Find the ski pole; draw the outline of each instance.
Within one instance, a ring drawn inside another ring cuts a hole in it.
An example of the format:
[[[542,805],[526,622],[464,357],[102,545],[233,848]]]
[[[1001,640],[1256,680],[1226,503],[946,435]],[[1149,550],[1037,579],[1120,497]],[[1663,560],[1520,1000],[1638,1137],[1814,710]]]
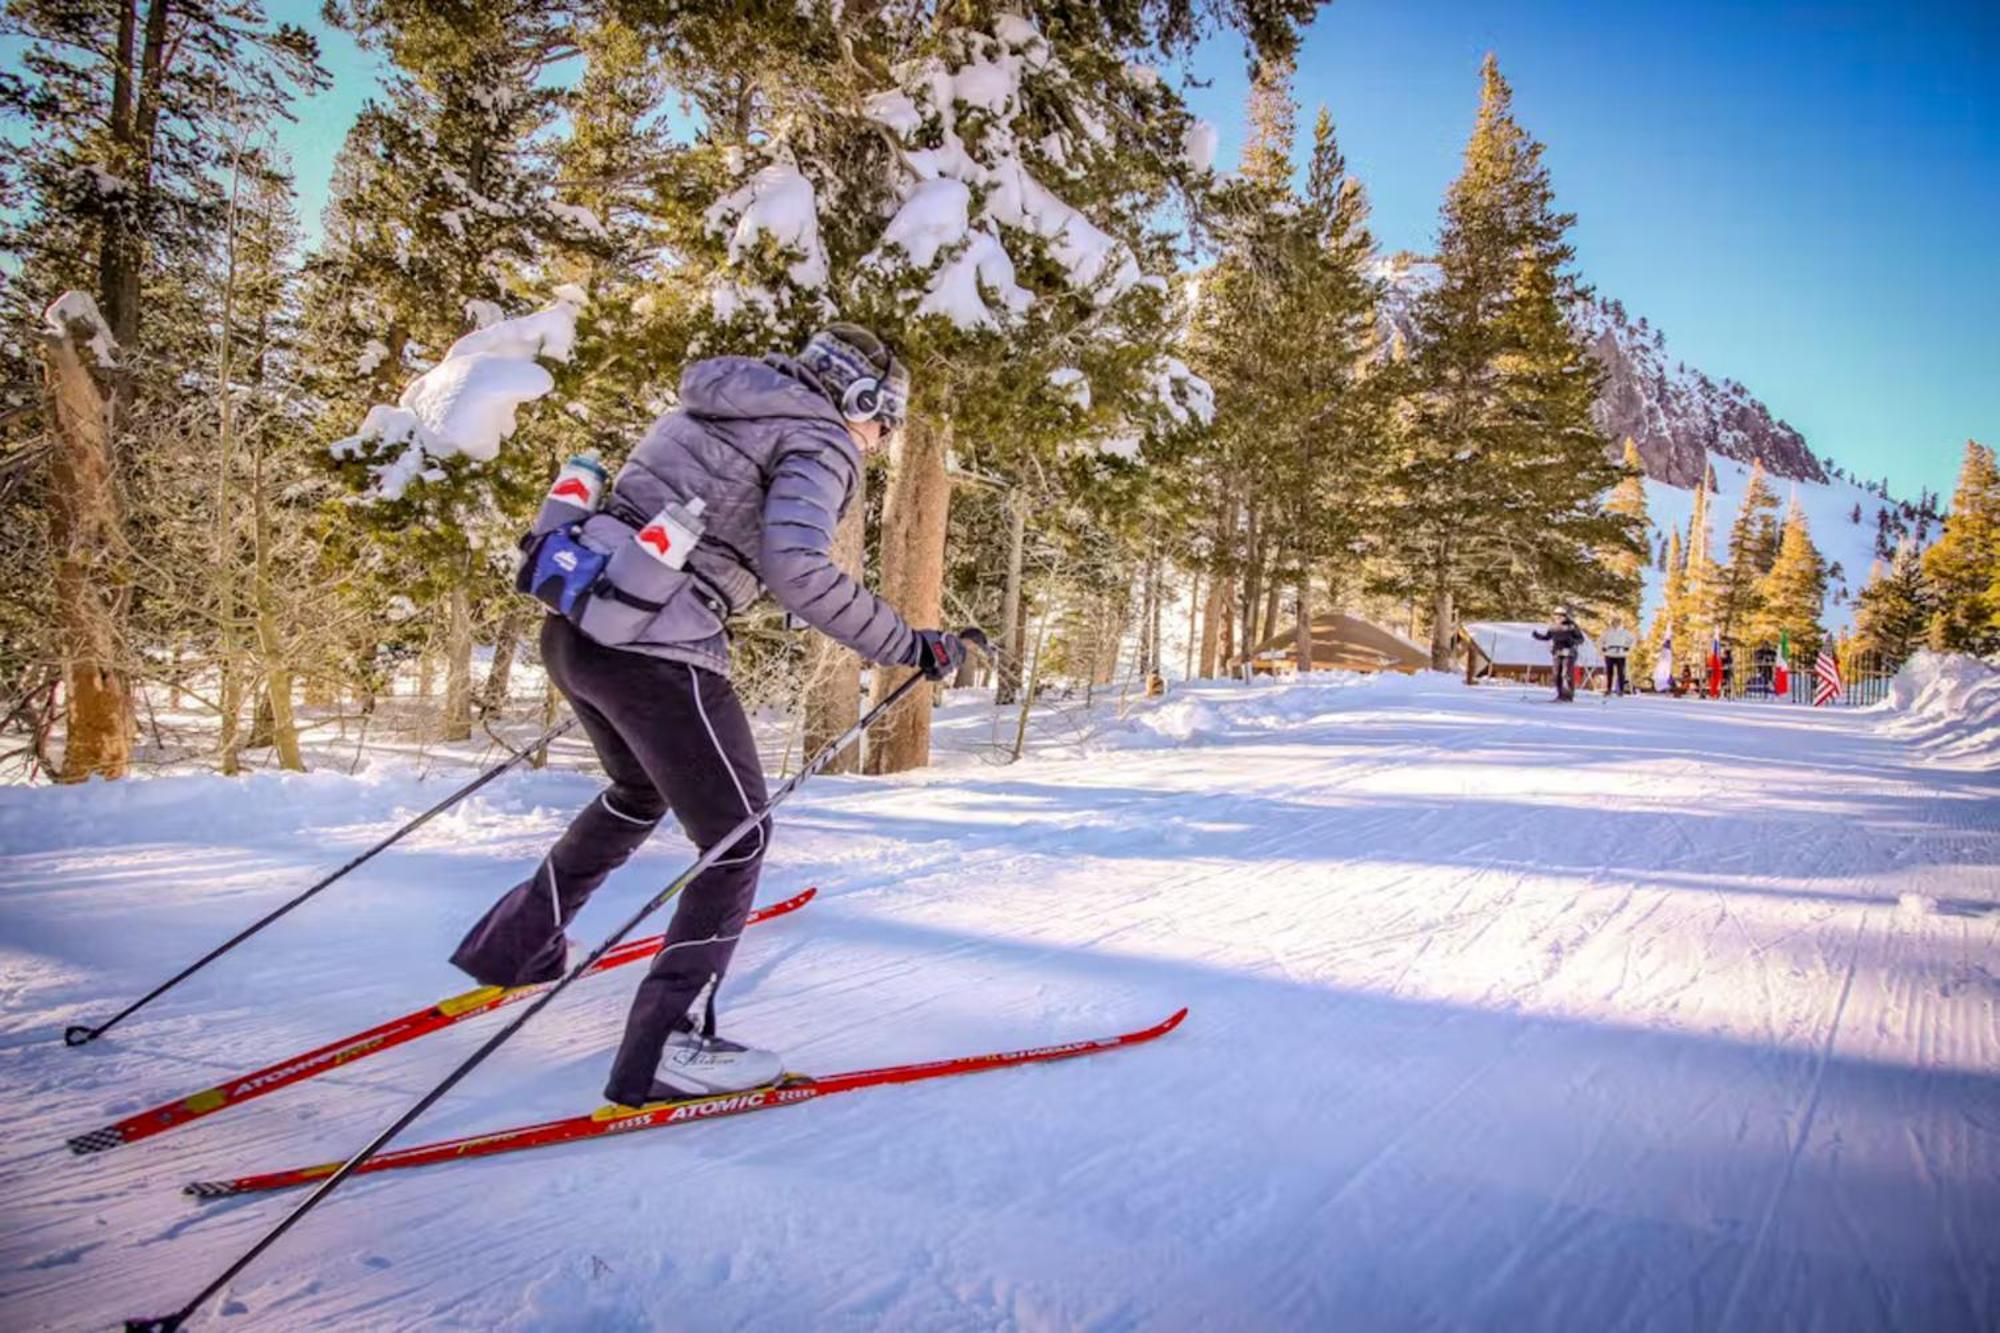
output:
[[[645,920],[723,856],[807,780],[821,770],[877,720],[911,694],[926,678],[914,673],[816,755],[771,796],[708,849],[547,990],[346,1161],[179,1310],[168,1316],[127,1320],[125,1333],[176,1333],[200,1306],[221,1290],[344,1181],[409,1126]],[[958,637],[983,651],[987,640],[978,629],[966,629]]]
[[[417,829],[529,758],[536,750],[575,727],[573,717],[550,728],[535,741],[488,770],[314,884],[237,933],[103,1023],[94,1027],[79,1024],[67,1027],[62,1038],[67,1046],[79,1047],[99,1037],[132,1014]]]

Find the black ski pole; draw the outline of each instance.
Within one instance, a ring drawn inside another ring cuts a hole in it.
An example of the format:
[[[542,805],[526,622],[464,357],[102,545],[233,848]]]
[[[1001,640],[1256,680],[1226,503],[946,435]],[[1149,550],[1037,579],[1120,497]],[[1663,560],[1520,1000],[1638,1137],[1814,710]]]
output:
[[[529,758],[533,752],[575,727],[574,717],[554,725],[533,742],[485,772],[317,882],[234,935],[97,1027],[73,1025],[64,1030],[64,1044],[75,1048],[92,1041],[135,1012],[420,827]]]
[[[556,982],[345,1162],[178,1311],[163,1317],[127,1320],[125,1333],[176,1333],[197,1309],[229,1283],[351,1175],[415,1121],[661,906],[677,896],[691,881],[722,857],[796,790],[926,679],[914,673],[823,749],[764,803],[703,853],[694,862]],[[959,638],[983,650],[987,640],[979,630],[966,629]]]

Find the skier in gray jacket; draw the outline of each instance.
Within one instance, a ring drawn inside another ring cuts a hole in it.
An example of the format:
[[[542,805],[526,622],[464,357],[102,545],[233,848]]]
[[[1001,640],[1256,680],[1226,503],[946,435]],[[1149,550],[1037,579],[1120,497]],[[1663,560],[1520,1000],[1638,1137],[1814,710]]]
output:
[[[767,790],[748,720],[730,685],[726,621],[766,591],[787,611],[874,663],[915,667],[936,680],[951,674],[964,657],[958,637],[940,630],[918,630],[838,567],[830,554],[835,528],[856,493],[863,456],[902,423],[908,374],[880,339],[856,325],[837,324],[812,336],[798,357],[719,358],[691,365],[682,376],[679,406],[657,420],[619,473],[602,508],[576,529],[584,544],[605,552],[655,533],[649,523],[669,505],[690,506],[703,517],[698,539],[646,598],[599,598],[600,613],[547,616],[541,635],[542,660],[592,742],[612,784],[578,814],[527,881],[514,887],[471,929],[451,961],[484,985],[517,986],[553,980],[565,971],[565,926],[610,873],[625,862],[671,808],[688,836],[704,851],[767,801]],[[778,1055],[723,1039],[715,1032],[714,997],[752,904],[771,830],[768,819],[681,893],[661,951],[638,988],[605,1093],[625,1105],[736,1091],[773,1082],[783,1071]]]

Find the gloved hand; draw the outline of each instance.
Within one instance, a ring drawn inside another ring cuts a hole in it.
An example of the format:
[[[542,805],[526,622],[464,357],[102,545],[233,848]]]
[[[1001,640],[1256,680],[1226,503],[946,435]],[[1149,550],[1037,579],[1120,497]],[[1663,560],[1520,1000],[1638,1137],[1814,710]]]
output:
[[[913,666],[929,680],[938,681],[953,675],[966,658],[966,647],[959,634],[939,629],[915,630],[915,658],[907,664]]]

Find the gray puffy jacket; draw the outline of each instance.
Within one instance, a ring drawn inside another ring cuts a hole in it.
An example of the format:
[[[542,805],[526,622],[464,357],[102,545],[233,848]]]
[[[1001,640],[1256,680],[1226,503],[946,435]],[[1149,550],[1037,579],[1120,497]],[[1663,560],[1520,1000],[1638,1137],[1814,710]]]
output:
[[[670,501],[703,500],[705,531],[683,568],[690,582],[615,647],[727,672],[730,660],[724,622],[767,590],[782,608],[874,663],[908,665],[916,655],[914,633],[898,613],[839,568],[830,555],[835,527],[855,495],[861,460],[843,421],[808,371],[789,358],[774,356],[759,360],[730,356],[695,363],[682,374],[679,407],[656,420],[617,475],[604,511],[637,529]]]

